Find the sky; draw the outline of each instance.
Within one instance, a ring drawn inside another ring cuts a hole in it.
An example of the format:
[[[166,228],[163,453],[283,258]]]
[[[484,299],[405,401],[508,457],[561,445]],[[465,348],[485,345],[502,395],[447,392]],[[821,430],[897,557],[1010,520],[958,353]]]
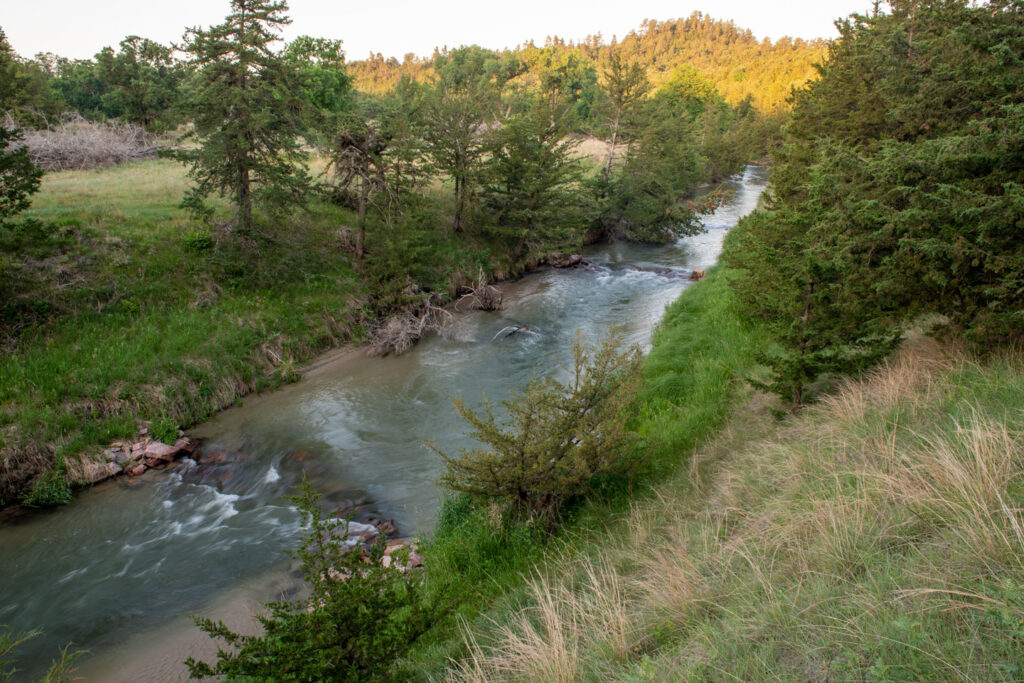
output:
[[[283,34],[287,40],[302,34],[342,40],[349,60],[363,59],[372,52],[400,58],[410,52],[425,57],[436,47],[472,44],[498,49],[533,40],[541,45],[549,34],[575,40],[599,32],[608,40],[614,35],[623,36],[647,18],[662,20],[684,17],[697,10],[716,19],[729,19],[758,36],[775,40],[783,36],[808,38],[836,36],[833,19],[868,9],[871,0],[521,0],[502,4],[477,0],[372,0],[354,3],[341,0],[289,0],[292,23]],[[104,46],[116,46],[126,35],[138,35],[165,43],[179,41],[186,26],[209,26],[220,22],[229,10],[229,0],[104,0],[95,3],[84,0],[0,0],[0,26],[17,53],[27,58],[39,52],[51,52],[71,58],[90,58]]]

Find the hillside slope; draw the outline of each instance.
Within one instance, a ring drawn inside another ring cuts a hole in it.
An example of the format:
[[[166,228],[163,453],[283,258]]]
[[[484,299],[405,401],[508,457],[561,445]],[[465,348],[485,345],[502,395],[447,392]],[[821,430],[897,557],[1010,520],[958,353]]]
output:
[[[792,89],[800,87],[818,74],[813,66],[824,57],[827,45],[824,40],[810,41],[785,37],[777,41],[759,40],[748,30],[738,27],[734,22],[717,20],[696,11],[687,18],[662,21],[646,20],[640,28],[617,40],[608,41],[601,35],[589,36],[577,43],[553,36],[542,46],[529,43],[499,53],[504,56],[517,56],[526,66],[529,73],[537,73],[557,63],[565,63],[573,58],[596,66],[599,74],[616,52],[627,62],[636,62],[644,66],[653,85],[658,87],[666,83],[681,69],[705,80],[731,104],[737,104],[749,96],[756,107],[763,111],[776,111],[787,108],[787,99]],[[349,70],[359,91],[381,93],[391,90],[403,76],[419,81],[428,81],[433,75],[432,58],[448,51],[436,48],[434,56],[421,58],[411,54],[402,61],[377,54],[349,63]]]
[[[837,393],[796,417],[777,422],[758,396],[735,415],[713,444],[697,453],[690,468],[660,487],[656,498],[639,506],[605,538],[573,550],[535,575],[526,597],[474,625],[466,637],[471,653],[450,678],[463,681],[526,680],[1019,680],[1022,674],[1024,619],[1024,488],[1024,357],[1015,353],[979,363],[964,353],[921,338],[860,380],[847,382]]]

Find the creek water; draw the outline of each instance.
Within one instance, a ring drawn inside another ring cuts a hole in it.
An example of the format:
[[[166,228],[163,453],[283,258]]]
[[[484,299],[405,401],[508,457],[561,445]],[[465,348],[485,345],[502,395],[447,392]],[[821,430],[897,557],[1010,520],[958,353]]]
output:
[[[27,677],[39,674],[62,645],[88,650],[80,672],[88,680],[169,680],[185,678],[181,660],[192,652],[209,652],[209,643],[187,619],[193,613],[244,621],[244,613],[286,589],[289,565],[282,551],[297,544],[299,518],[287,498],[304,475],[331,503],[394,519],[401,535],[428,533],[442,499],[436,483],[442,464],[421,442],[428,438],[448,453],[471,445],[450,400],[460,394],[469,406],[478,406],[486,395],[497,402],[535,377],[558,372],[569,361],[569,348],[577,330],[590,342],[601,338],[612,326],[623,325],[628,341],[646,347],[666,305],[690,285],[689,272],[715,264],[726,232],[755,207],[768,179],[765,169],[751,167],[725,185],[732,192],[725,204],[705,220],[706,232],[667,246],[608,244],[589,248],[585,254],[598,268],[590,270],[543,270],[502,286],[506,305],[500,312],[460,312],[454,335],[428,338],[400,357],[371,358],[358,349],[324,358],[298,383],[246,401],[191,431],[202,440],[208,464],[182,460],[170,472],[152,472],[135,479],[118,479],[80,494],[71,506],[14,519],[0,526],[0,629],[43,632],[20,648],[18,664]],[[532,329],[503,337],[501,329],[524,324]],[[160,653],[138,663],[138,651]]]

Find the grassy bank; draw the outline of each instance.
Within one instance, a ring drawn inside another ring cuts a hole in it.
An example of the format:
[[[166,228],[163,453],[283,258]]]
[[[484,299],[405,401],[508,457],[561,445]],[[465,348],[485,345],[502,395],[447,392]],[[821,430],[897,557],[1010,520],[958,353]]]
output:
[[[608,524],[625,516],[633,503],[649,496],[645,483],[633,488],[613,484],[574,510],[569,520],[553,538],[541,527],[505,522],[491,509],[471,506],[466,499],[454,499],[445,506],[435,537],[424,545],[424,553],[429,559],[426,589],[450,608],[419,641],[401,666],[405,673],[418,681],[442,677],[452,659],[468,654],[461,630],[466,625],[472,633],[486,633],[492,620],[513,615],[530,593],[526,577],[538,566],[558,566],[562,558],[601,542]],[[724,274],[715,271],[670,306],[654,340],[654,347],[645,362],[645,391],[638,397],[639,415],[637,426],[651,467],[643,479],[648,482],[685,467],[695,449],[702,445],[727,419],[749,391],[735,378],[753,365],[753,353],[762,341],[757,330],[742,324],[736,316]]]
[[[27,257],[8,267],[0,319],[4,352],[0,360],[0,505],[26,497],[29,503],[59,502],[68,498],[64,460],[80,454],[98,454],[111,440],[132,436],[141,420],[151,421],[157,438],[174,438],[178,427],[192,425],[249,393],[297,378],[297,366],[330,347],[364,338],[367,328],[391,305],[398,305],[409,274],[419,283],[444,292],[458,279],[489,263],[486,254],[436,228],[441,212],[424,212],[420,226],[389,231],[370,230],[367,262],[354,261],[347,247],[352,214],[324,203],[268,220],[268,238],[244,244],[195,221],[178,206],[187,184],[182,168],[168,161],[152,161],[109,169],[48,174],[27,216],[41,221],[38,233],[22,237],[32,245]],[[215,221],[230,217],[226,206],[218,206]]]
[[[929,340],[917,340],[862,380],[851,381],[811,410],[779,422],[756,396],[735,411],[727,426],[650,499],[639,503],[607,533],[568,547],[559,561],[542,565],[509,608],[499,609],[469,625],[470,651],[451,678],[464,681],[673,680],[1019,680],[1024,670],[1021,635],[1024,624],[1024,411],[1024,356],[1008,354],[983,363]]]

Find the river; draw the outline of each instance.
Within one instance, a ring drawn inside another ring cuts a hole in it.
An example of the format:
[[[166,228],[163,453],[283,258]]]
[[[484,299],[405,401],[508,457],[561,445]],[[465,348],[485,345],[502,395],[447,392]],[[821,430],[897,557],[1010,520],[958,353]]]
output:
[[[429,337],[401,357],[370,358],[361,349],[332,354],[320,360],[300,382],[268,394],[251,397],[190,432],[218,462],[201,466],[182,460],[171,472],[152,472],[135,479],[121,478],[80,494],[72,505],[19,518],[0,526],[0,626],[14,631],[43,631],[20,649],[19,665],[27,675],[38,675],[64,643],[89,651],[78,672],[88,680],[171,680],[185,678],[181,660],[191,652],[210,652],[210,643],[189,623],[188,614],[222,616],[235,625],[246,623],[248,612],[295,583],[282,550],[295,546],[299,531],[297,514],[286,498],[304,475],[335,505],[357,505],[361,514],[392,518],[403,535],[429,533],[442,497],[435,484],[442,464],[421,442],[429,438],[448,453],[470,445],[450,400],[458,394],[472,407],[487,397],[499,401],[534,376],[557,372],[569,359],[569,348],[577,329],[589,341],[601,338],[611,326],[623,325],[628,341],[646,347],[666,305],[690,285],[688,272],[715,264],[726,232],[755,207],[768,179],[765,169],[751,167],[725,185],[732,192],[726,203],[704,221],[707,231],[665,247],[610,243],[589,248],[584,254],[600,267],[596,271],[547,269],[503,285],[505,308],[497,312],[464,312],[452,335]],[[501,329],[514,324],[528,324],[533,330],[494,340]]]

